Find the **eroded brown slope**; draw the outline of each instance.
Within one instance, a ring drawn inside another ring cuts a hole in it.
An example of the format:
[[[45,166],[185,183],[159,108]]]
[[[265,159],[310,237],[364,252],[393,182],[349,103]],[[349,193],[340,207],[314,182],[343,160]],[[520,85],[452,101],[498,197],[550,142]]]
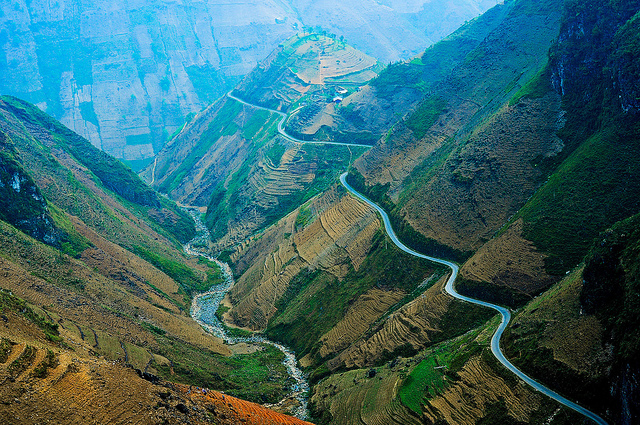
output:
[[[467,143],[452,154],[433,178],[414,188],[411,197],[401,202],[402,208],[401,212],[412,226],[422,231],[426,236],[460,249],[477,248],[485,241],[513,214],[522,206],[542,182],[535,161],[540,158],[552,156],[560,151],[563,146],[556,133],[563,125],[559,96],[550,94],[540,99],[524,99],[512,106],[506,106],[495,116],[471,135]]]
[[[484,244],[462,267],[460,271],[461,278],[475,282],[488,282],[494,285],[508,288],[513,291],[528,296],[538,293],[553,283],[555,279],[546,272],[544,259],[548,256],[543,254],[529,241],[522,236],[523,222],[520,218],[507,228],[503,233]]]
[[[168,383],[148,375],[149,380],[142,379],[140,373],[118,361],[109,361],[95,356],[91,348],[72,334],[63,334],[65,342],[73,346],[72,350],[62,348],[46,339],[44,333],[31,322],[11,311],[4,311],[0,325],[0,419],[4,423],[36,424],[45,423],[70,424],[118,424],[125,423],[148,424],[211,424],[234,425],[307,424],[309,423],[224,394],[201,388]]]
[[[253,265],[246,270],[230,293],[234,306],[230,314],[234,321],[238,324],[258,329],[264,328],[268,320],[274,313],[274,304],[282,296],[293,277],[306,268],[325,270],[339,278],[344,277],[350,265],[356,269],[362,262],[369,249],[372,239],[380,224],[374,213],[362,203],[334,189],[303,207],[311,216],[313,221],[301,230],[296,229],[296,218],[301,214],[299,210],[288,216],[277,225],[267,230],[260,239],[235,255],[239,268],[248,263],[245,258],[250,258]]]

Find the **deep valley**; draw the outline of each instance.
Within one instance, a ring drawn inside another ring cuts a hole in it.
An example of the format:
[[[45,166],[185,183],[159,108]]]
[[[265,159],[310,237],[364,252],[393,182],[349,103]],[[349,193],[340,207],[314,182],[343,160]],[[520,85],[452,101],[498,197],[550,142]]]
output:
[[[640,420],[640,283],[640,1],[631,0],[506,0],[502,2],[358,2],[359,7],[298,1],[129,5],[121,26],[90,29],[95,15],[111,21],[124,6],[33,2],[2,7],[0,37],[5,59],[0,114],[0,423],[27,423],[399,424],[634,424]],[[68,63],[55,60],[52,45],[59,46]],[[434,16],[447,9],[437,30]]]

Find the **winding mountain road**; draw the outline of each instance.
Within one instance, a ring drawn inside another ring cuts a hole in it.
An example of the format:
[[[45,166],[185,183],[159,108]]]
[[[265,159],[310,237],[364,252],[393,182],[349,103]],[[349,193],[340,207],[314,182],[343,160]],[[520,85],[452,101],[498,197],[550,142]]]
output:
[[[395,245],[403,251],[411,255],[446,266],[452,270],[444,290],[453,297],[463,301],[493,309],[501,314],[501,323],[491,339],[491,351],[498,361],[522,380],[536,390],[563,405],[579,413],[600,425],[609,425],[606,421],[596,414],[569,400],[531,378],[516,367],[504,356],[500,347],[500,340],[511,318],[511,313],[507,308],[459,294],[455,289],[454,283],[459,271],[458,265],[452,262],[422,254],[404,245],[397,237],[391,225],[389,217],[382,208],[358,192],[346,182],[347,171],[340,176],[340,182],[352,195],[361,200],[376,210],[382,217],[386,233]],[[288,115],[279,111],[251,104],[244,101],[234,96],[229,92],[228,97],[250,107],[277,113],[283,117],[278,125],[278,132],[284,137],[291,141],[298,143],[327,144],[353,146],[372,147],[369,145],[330,142],[316,142],[299,140],[287,134],[283,128]]]
[[[266,111],[278,114],[282,117],[278,125],[278,131],[280,135],[293,142],[307,144],[329,145],[350,146],[356,146],[360,147],[371,148],[371,145],[352,143],[348,143],[324,141],[307,141],[296,138],[287,134],[284,128],[285,123],[288,117],[288,115],[280,111],[252,104],[242,100],[234,96],[230,92],[227,93],[227,97],[247,106]]]
[[[346,182],[347,171],[340,176],[340,180],[343,185],[350,193],[376,210],[382,217],[385,229],[389,237],[397,247],[408,254],[447,266],[451,269],[451,274],[446,284],[445,289],[447,293],[460,300],[493,309],[500,313],[502,318],[500,325],[492,337],[491,344],[491,350],[497,360],[513,373],[536,390],[581,414],[601,425],[608,425],[601,417],[569,400],[534,380],[515,367],[504,355],[500,347],[500,339],[511,318],[511,313],[507,308],[459,294],[455,289],[454,283],[459,271],[458,265],[449,261],[425,255],[409,248],[398,239],[392,227],[388,216],[382,208],[358,192]]]

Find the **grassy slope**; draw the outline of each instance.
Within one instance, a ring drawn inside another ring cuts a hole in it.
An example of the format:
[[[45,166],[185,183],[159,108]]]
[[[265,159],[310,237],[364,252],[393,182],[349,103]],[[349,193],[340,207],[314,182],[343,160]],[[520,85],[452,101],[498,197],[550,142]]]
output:
[[[563,102],[567,121],[560,135],[567,146],[560,157],[553,160],[541,161],[540,166],[552,169],[557,166],[549,179],[519,214],[525,219],[525,236],[550,255],[547,264],[548,272],[559,275],[575,266],[583,258],[596,234],[617,221],[640,211],[640,203],[635,195],[640,188],[640,121],[636,110],[625,111],[619,99],[629,94],[623,91],[613,75],[622,80],[638,80],[638,71],[633,68],[626,68],[622,58],[635,64],[640,58],[640,40],[637,29],[640,21],[636,19],[626,22],[638,7],[637,1],[594,3],[586,10],[583,2],[569,3],[564,20],[564,31],[569,32],[579,23],[588,26],[590,37],[580,38],[570,37],[552,51],[552,65],[555,73],[561,65],[566,70]],[[585,62],[593,63],[591,72],[583,66]],[[581,15],[575,9],[583,10]]]
[[[461,56],[455,64],[444,63],[439,71],[423,77],[427,90],[422,102],[389,132],[383,142],[355,165],[365,177],[364,186],[369,186],[370,191],[379,192],[377,200],[383,202],[396,222],[399,231],[406,242],[417,249],[461,261],[469,257],[470,251],[502,224],[502,220],[487,220],[481,216],[496,207],[505,220],[517,210],[517,206],[496,204],[487,200],[482,187],[464,190],[470,184],[454,174],[459,156],[469,149],[469,135],[492,117],[529,77],[535,75],[546,61],[546,52],[553,37],[554,23],[559,16],[558,1],[549,1],[542,4],[517,0],[497,9],[483,20],[470,22],[464,29],[460,38],[454,38],[442,47],[434,46],[435,50],[450,48],[467,37],[472,39],[471,48],[460,49],[455,57]],[[386,85],[381,81],[371,83],[379,85],[378,91],[387,86],[391,92],[405,80],[420,85],[420,64],[408,64],[389,69]],[[456,244],[456,231],[442,236],[440,229],[468,226],[472,237]],[[452,192],[442,190],[445,185],[452,186]],[[433,228],[428,221],[432,219],[438,221]],[[432,75],[440,75],[439,80],[431,81]],[[491,174],[488,178],[500,178],[500,174]],[[436,60],[431,60],[429,68],[436,66]],[[486,168],[493,173],[492,164],[486,164]],[[480,139],[473,145],[483,146]],[[429,49],[422,58],[429,58]],[[459,215],[451,211],[463,210]],[[358,177],[354,170],[353,177]]]
[[[635,1],[598,3],[568,2],[562,30],[570,35],[552,49],[550,66],[557,86],[563,77],[564,91],[563,106],[567,112],[565,128],[559,133],[565,143],[565,150],[555,158],[537,160],[537,164],[550,174],[549,179],[513,219],[524,218],[525,236],[550,257],[545,260],[548,273],[562,276],[580,263],[588,252],[585,269],[579,268],[538,299],[528,304],[516,318],[514,324],[505,336],[506,353],[515,363],[534,376],[542,377],[561,392],[582,402],[599,413],[619,418],[626,394],[616,390],[614,398],[606,388],[621,380],[622,370],[637,351],[638,343],[636,332],[637,308],[633,301],[634,239],[636,217],[618,224],[598,239],[599,243],[593,247],[593,240],[599,233],[616,222],[640,210],[636,194],[640,188],[639,131],[637,112],[632,105],[622,103],[629,95],[621,85],[610,87],[616,81],[637,81],[637,69],[628,64],[637,63],[640,53],[638,38],[638,17],[632,17],[639,5]],[[523,97],[541,95],[540,75],[511,101],[515,104]],[[583,25],[586,37],[575,37],[573,31],[576,25]],[[599,307],[587,308],[591,298]],[[607,343],[615,348],[610,352]]]
[[[92,345],[95,352],[114,360],[126,361],[137,368],[145,368],[171,380],[229,390],[238,395],[261,401],[275,402],[285,394],[288,377],[277,353],[271,350],[238,356],[226,357],[219,354],[229,352],[202,331],[188,316],[190,296],[219,281],[219,271],[214,264],[187,259],[177,239],[191,236],[181,223],[187,217],[172,203],[163,199],[150,206],[136,198],[112,192],[92,170],[105,166],[109,169],[112,158],[100,163],[100,156],[87,168],[75,156],[78,152],[69,145],[83,143],[77,136],[70,136],[51,120],[29,105],[10,98],[11,105],[3,104],[1,127],[15,144],[15,161],[23,165],[46,199],[52,220],[64,235],[59,246],[48,246],[30,238],[3,222],[0,240],[3,265],[10,271],[1,284],[37,305],[39,314],[59,323],[67,333]],[[118,173],[141,193],[151,192],[127,167],[117,166],[111,172]],[[176,364],[176,369],[168,370],[155,354],[160,354]],[[254,373],[261,381],[248,383],[246,377]],[[181,360],[186,352],[189,361]]]
[[[568,110],[567,123],[562,134],[566,144],[563,154],[550,160],[538,159],[536,165],[544,168],[550,178],[513,220],[523,216],[526,224],[525,234],[542,250],[552,255],[547,262],[547,271],[559,274],[571,269],[582,259],[598,232],[620,219],[638,211],[638,170],[637,118],[633,113],[624,113],[616,99],[607,99],[601,86],[605,84],[599,77],[589,83],[585,82],[586,69],[580,67],[573,77],[582,77],[579,86],[593,89],[594,97],[576,99],[577,93],[566,95],[564,105]],[[579,275],[574,275],[542,297],[528,305],[507,337],[508,354],[521,366],[571,397],[575,397],[602,413],[610,401],[606,389],[606,379],[602,374],[607,365],[599,364],[590,370],[580,369],[576,364],[591,361],[602,348],[598,333],[598,326],[581,317],[578,296],[580,292]],[[429,393],[442,389],[442,376],[434,375],[432,367],[436,359],[432,357],[415,369],[411,379],[406,380],[399,394],[406,406],[418,414],[421,410],[420,393],[415,391],[426,383]],[[609,36],[609,44],[603,50],[607,52],[600,62],[619,67],[613,59],[637,57],[635,21],[629,21],[615,37],[617,26]],[[627,339],[618,342],[621,352],[634,353],[637,349],[636,334],[619,329],[633,329],[633,325],[621,324],[620,320],[636,321],[634,305],[625,302],[616,308],[614,317],[604,315],[611,328],[618,326],[617,332],[610,330],[611,334]],[[571,323],[594,338],[584,341],[583,353],[566,353],[567,347],[557,346],[572,337],[556,330],[563,323]],[[548,68],[543,70],[511,100],[514,106],[523,98],[539,98],[550,88],[544,79],[551,78]],[[635,270],[632,261],[636,246],[630,243],[622,263],[625,270]],[[495,404],[481,423],[494,423],[503,408]],[[631,2],[617,2],[619,15],[627,14]],[[637,72],[629,63],[637,63],[637,58],[627,61],[626,72]],[[384,203],[385,187],[379,187],[378,199]],[[570,4],[566,16],[573,17],[578,15]],[[634,291],[633,287],[623,283],[621,292]],[[607,19],[608,13],[599,13],[599,17]],[[369,187],[369,192],[375,195],[376,187]],[[603,7],[610,8],[613,4],[606,3]]]
[[[625,394],[625,390],[608,391],[610,387],[618,387],[624,370],[637,370],[637,358],[640,347],[638,329],[639,320],[638,293],[638,249],[640,216],[636,215],[613,225],[612,229],[602,233],[592,245],[583,265],[523,309],[514,319],[514,323],[505,335],[505,352],[521,368],[534,376],[542,376],[559,391],[586,404],[598,412],[621,420],[621,410],[629,410],[632,415],[637,414],[637,403],[632,402],[633,393]],[[624,398],[630,407],[622,408]]]
[[[372,287],[401,289],[410,294],[433,270],[425,261],[405,254],[389,243],[380,232],[375,238],[367,258],[358,271],[352,270],[340,281],[329,273],[319,270],[315,271],[303,270],[289,286],[288,291],[278,302],[276,307],[280,307],[277,314],[271,318],[266,333],[271,337],[284,342],[295,350],[297,355],[301,357],[309,353],[316,357],[320,338],[343,318],[347,309],[358,297]],[[395,276],[392,281],[388,276]]]
[[[37,132],[45,131],[44,142],[32,138],[19,136],[15,142],[25,155],[25,143],[35,150],[31,154],[48,155],[51,150],[60,149],[64,151],[89,170],[96,177],[97,183],[138,208],[154,221],[157,229],[161,229],[171,237],[186,243],[194,234],[195,229],[191,221],[184,212],[178,209],[175,204],[160,200],[154,191],[142,182],[139,177],[121,162],[94,147],[85,139],[72,132],[61,124],[32,105],[13,97],[5,96],[1,98],[3,109],[20,121],[28,129],[35,128]],[[164,210],[171,211],[172,218],[168,220],[158,220],[153,214],[149,214],[149,210]]]

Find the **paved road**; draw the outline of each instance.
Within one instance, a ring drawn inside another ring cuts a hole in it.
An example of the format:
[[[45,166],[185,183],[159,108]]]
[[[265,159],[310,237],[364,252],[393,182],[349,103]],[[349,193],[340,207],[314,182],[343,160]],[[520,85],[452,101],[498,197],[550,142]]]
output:
[[[352,143],[347,143],[324,141],[307,141],[296,138],[287,134],[284,128],[285,123],[288,115],[280,111],[256,105],[249,103],[238,98],[234,96],[230,92],[226,94],[229,98],[256,109],[263,110],[278,114],[282,117],[278,125],[278,131],[282,136],[291,141],[297,143],[327,145],[352,146],[371,148],[371,145]]]
[[[511,318],[510,311],[506,308],[459,294],[455,289],[454,284],[459,269],[456,264],[445,260],[425,255],[409,248],[398,239],[392,227],[388,216],[383,209],[358,192],[346,182],[346,172],[340,176],[340,181],[349,192],[359,199],[378,211],[382,217],[385,229],[389,237],[398,248],[411,255],[444,265],[451,269],[451,274],[446,284],[445,288],[446,292],[456,298],[464,301],[493,309],[500,313],[502,317],[501,323],[491,339],[491,350],[495,357],[508,369],[536,390],[544,394],[592,420],[596,423],[602,425],[608,425],[601,417],[569,400],[534,380],[515,367],[503,354],[500,345],[500,339]]]
[[[408,254],[447,266],[451,269],[451,274],[446,284],[445,289],[447,293],[460,300],[493,309],[500,313],[502,320],[491,341],[491,351],[500,363],[525,382],[536,390],[555,400],[561,404],[585,416],[600,425],[608,425],[606,421],[596,414],[569,400],[534,380],[515,367],[504,355],[500,347],[500,340],[511,318],[511,313],[507,308],[459,294],[455,289],[454,285],[459,269],[455,263],[422,254],[404,245],[397,237],[392,227],[388,216],[382,208],[358,192],[346,182],[347,171],[340,176],[340,181],[349,192],[379,212],[383,220],[386,232],[395,245]],[[278,130],[281,135],[291,141],[298,143],[325,144],[352,146],[360,146],[370,148],[370,145],[329,142],[314,142],[299,140],[287,134],[284,129],[284,124],[288,116],[279,111],[251,104],[244,101],[228,93],[228,97],[248,106],[276,113],[283,117],[278,125]]]

